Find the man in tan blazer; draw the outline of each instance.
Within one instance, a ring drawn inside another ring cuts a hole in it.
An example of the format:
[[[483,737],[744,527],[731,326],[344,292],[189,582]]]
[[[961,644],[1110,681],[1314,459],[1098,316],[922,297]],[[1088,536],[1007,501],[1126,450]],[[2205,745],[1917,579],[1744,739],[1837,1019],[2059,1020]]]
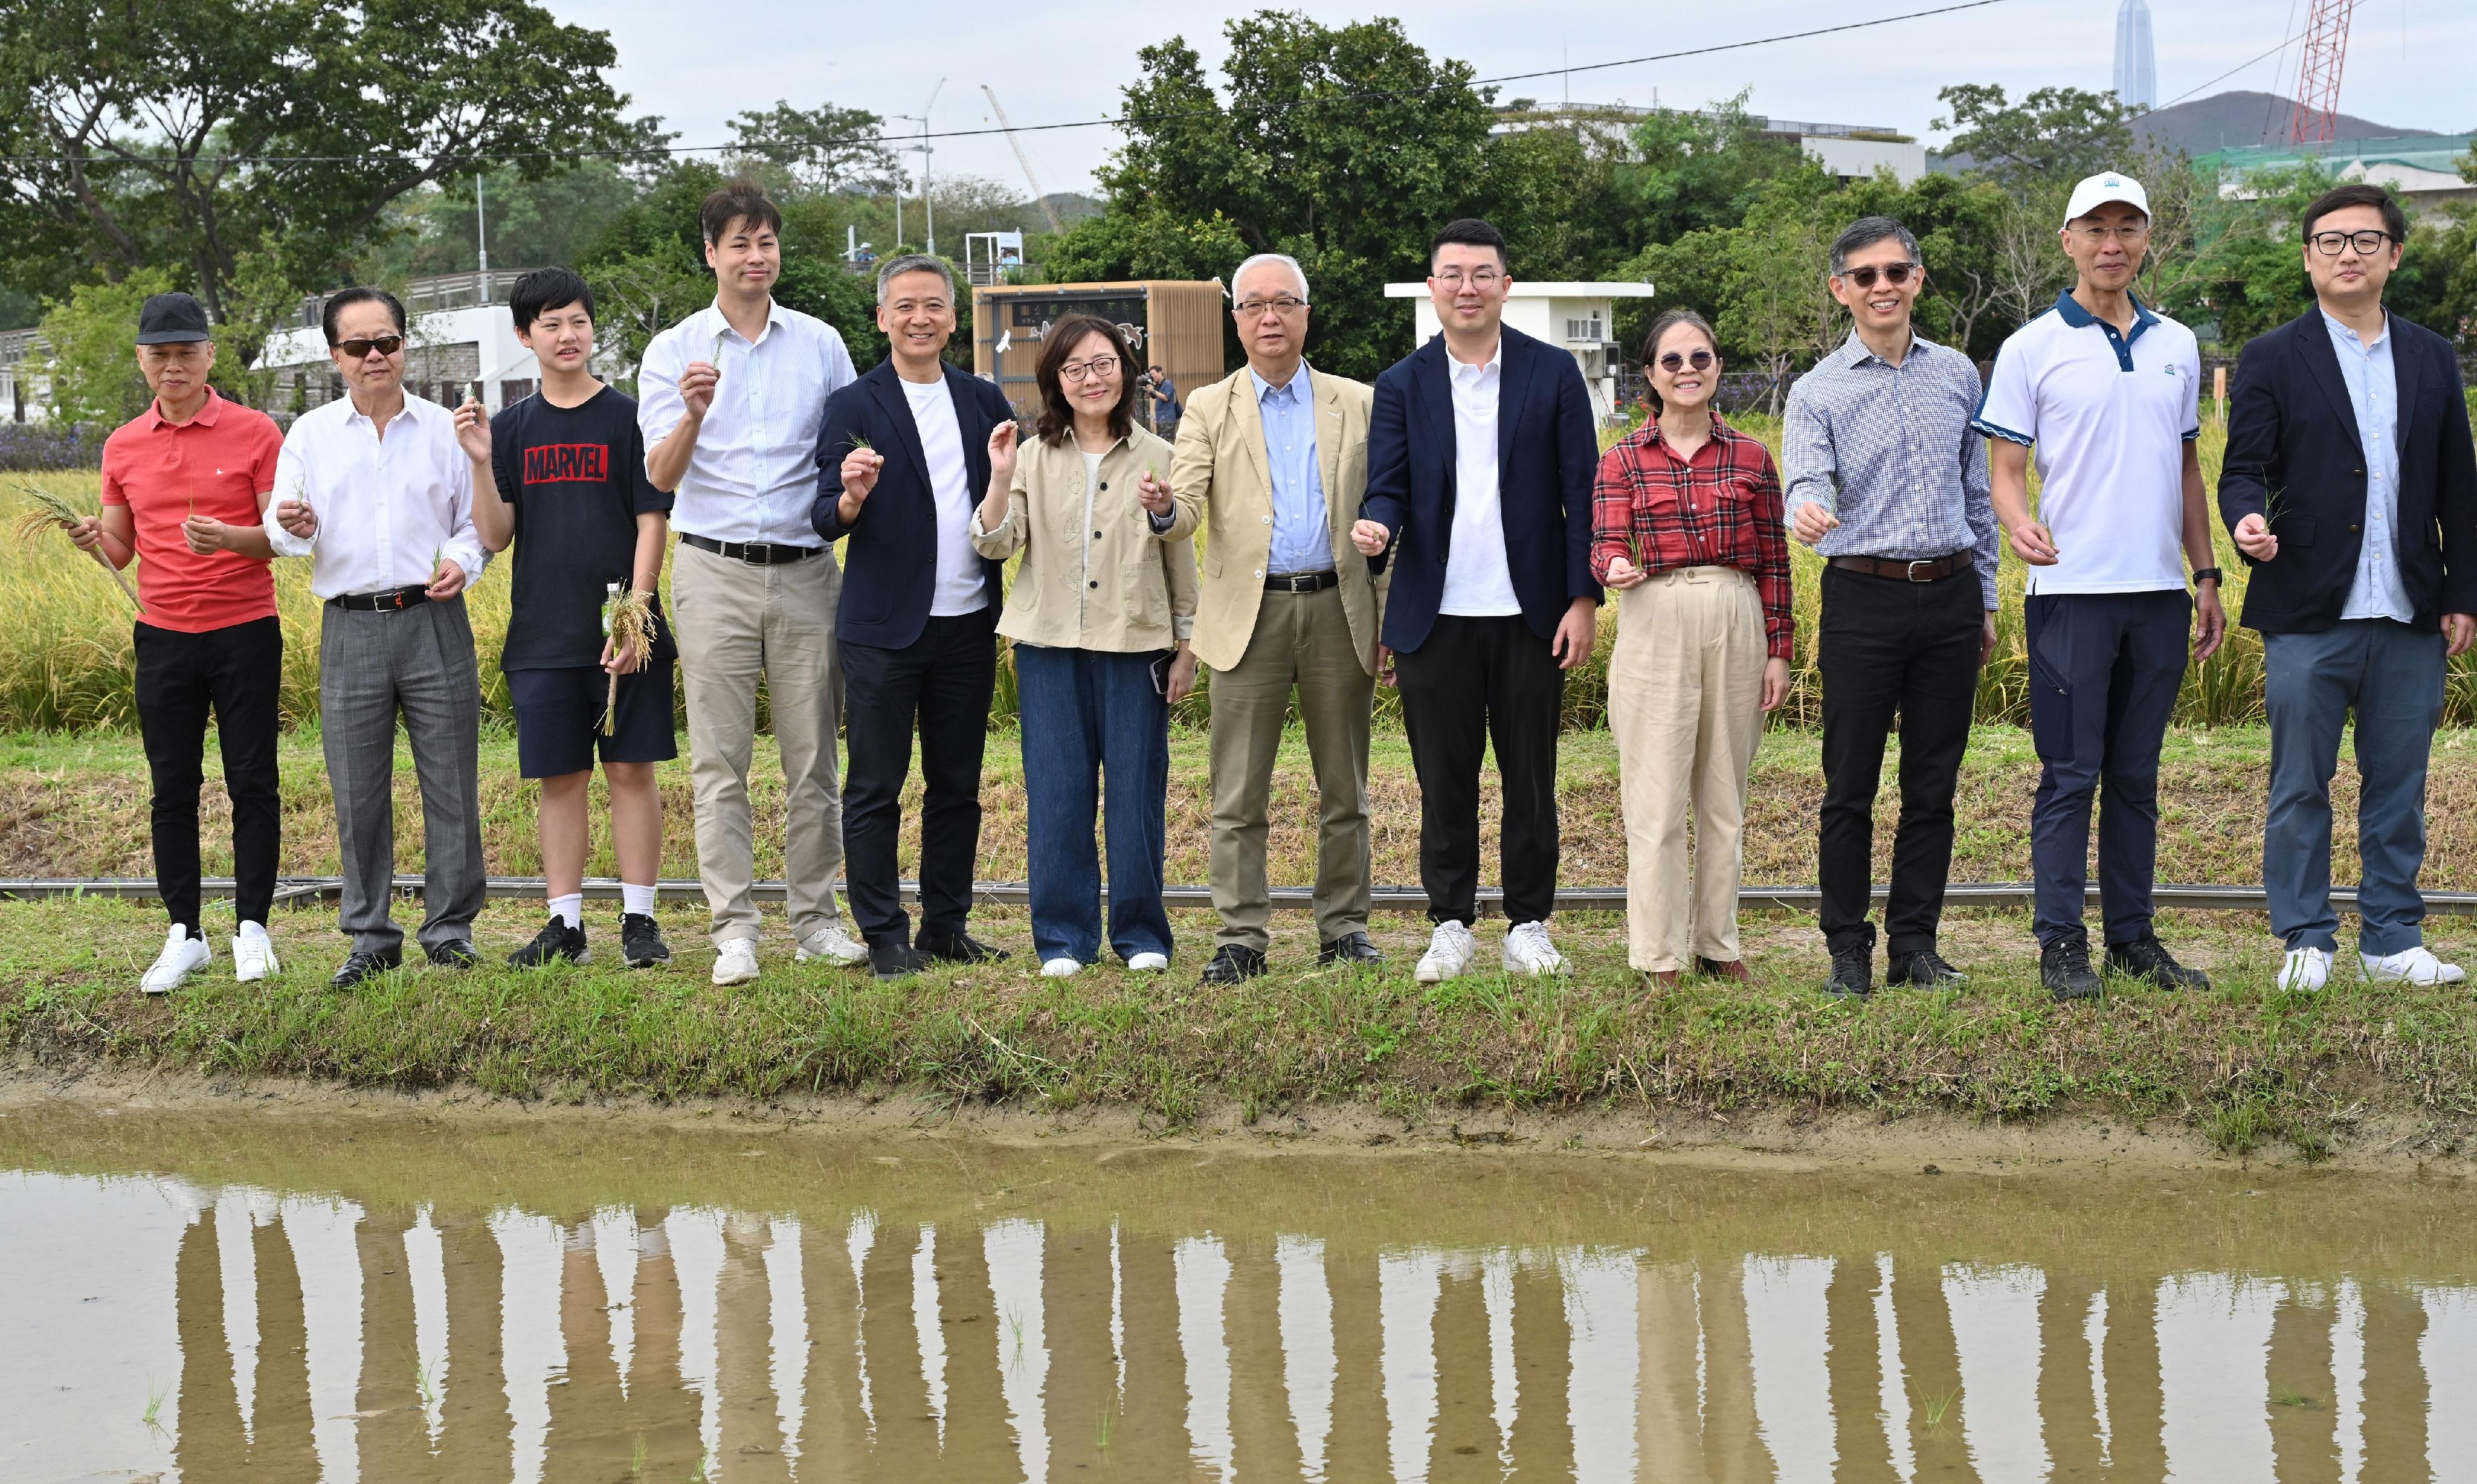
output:
[[[1321,804],[1314,903],[1322,964],[1374,965],[1382,956],[1366,935],[1372,856],[1365,784],[1383,581],[1349,539],[1364,489],[1371,390],[1366,384],[1310,369],[1302,357],[1309,324],[1308,284],[1295,259],[1270,254],[1249,258],[1233,277],[1234,317],[1249,366],[1189,396],[1172,458],[1173,532],[1205,531],[1193,650],[1212,674],[1212,889],[1223,924],[1203,984],[1233,984],[1264,973],[1269,923],[1266,850],[1269,785],[1292,689],[1297,692]]]

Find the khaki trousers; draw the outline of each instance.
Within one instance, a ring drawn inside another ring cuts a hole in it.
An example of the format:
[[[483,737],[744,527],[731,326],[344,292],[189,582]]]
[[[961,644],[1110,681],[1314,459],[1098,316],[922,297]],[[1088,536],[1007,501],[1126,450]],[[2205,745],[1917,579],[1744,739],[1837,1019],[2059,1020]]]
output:
[[[1736,903],[1742,869],[1741,833],[1749,770],[1762,730],[1761,685],[1768,646],[1754,579],[1737,568],[1698,567],[1663,573],[1619,595],[1619,624],[1609,675],[1611,717],[1619,753],[1628,862],[1627,903],[1630,964],[1649,973],[1685,970],[1689,953],[1723,962],[1740,957]],[[1693,813],[1695,854],[1689,901],[1688,833],[1689,806]]]
[[[1216,942],[1264,952],[1268,945],[1270,910],[1266,864],[1270,783],[1293,686],[1298,698],[1319,797],[1319,830],[1314,908],[1321,943],[1365,929],[1369,911],[1372,837],[1367,812],[1366,784],[1374,681],[1361,663],[1338,587],[1310,594],[1267,592],[1238,666],[1213,674],[1210,685],[1213,807],[1210,849],[1211,886],[1223,924]]]
[[[841,803],[836,742],[843,688],[833,630],[840,578],[831,551],[796,563],[761,567],[682,543],[674,551],[673,610],[688,729],[699,874],[708,900],[713,943],[759,937],[759,914],[753,895],[754,837],[748,788],[760,677],[764,680],[786,784],[786,867],[789,922],[795,940],[839,920],[832,884],[843,862]]]

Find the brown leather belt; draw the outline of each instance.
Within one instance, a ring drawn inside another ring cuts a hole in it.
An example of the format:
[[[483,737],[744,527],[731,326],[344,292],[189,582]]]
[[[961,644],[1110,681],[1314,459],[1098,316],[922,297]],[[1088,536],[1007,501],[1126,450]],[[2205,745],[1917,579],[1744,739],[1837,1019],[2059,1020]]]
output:
[[[1943,557],[1915,560],[1891,559],[1859,556],[1837,556],[1827,558],[1831,566],[1878,578],[1914,582],[1932,582],[1971,570],[1974,564],[1972,552],[1964,550]]]

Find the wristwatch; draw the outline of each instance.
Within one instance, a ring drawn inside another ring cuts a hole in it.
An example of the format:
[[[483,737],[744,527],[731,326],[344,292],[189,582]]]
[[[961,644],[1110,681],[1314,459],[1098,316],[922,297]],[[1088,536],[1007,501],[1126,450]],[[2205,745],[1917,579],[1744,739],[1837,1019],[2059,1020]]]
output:
[[[2213,566],[2194,570],[2191,575],[2191,581],[2197,588],[2202,581],[2209,581],[2224,584],[2222,570],[2218,567]]]

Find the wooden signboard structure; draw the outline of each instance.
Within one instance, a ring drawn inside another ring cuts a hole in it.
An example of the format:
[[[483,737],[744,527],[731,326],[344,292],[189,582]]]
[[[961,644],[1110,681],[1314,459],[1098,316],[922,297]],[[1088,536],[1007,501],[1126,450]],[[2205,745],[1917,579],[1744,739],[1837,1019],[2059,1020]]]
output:
[[[1144,366],[1159,365],[1168,371],[1182,406],[1192,391],[1220,380],[1225,374],[1224,338],[1229,309],[1221,282],[1157,281],[980,286],[973,289],[974,371],[996,383],[1019,415],[1030,418],[1039,411],[1036,370],[1050,326],[1070,313],[1092,313],[1118,326],[1142,362],[1131,372],[1139,376]]]

